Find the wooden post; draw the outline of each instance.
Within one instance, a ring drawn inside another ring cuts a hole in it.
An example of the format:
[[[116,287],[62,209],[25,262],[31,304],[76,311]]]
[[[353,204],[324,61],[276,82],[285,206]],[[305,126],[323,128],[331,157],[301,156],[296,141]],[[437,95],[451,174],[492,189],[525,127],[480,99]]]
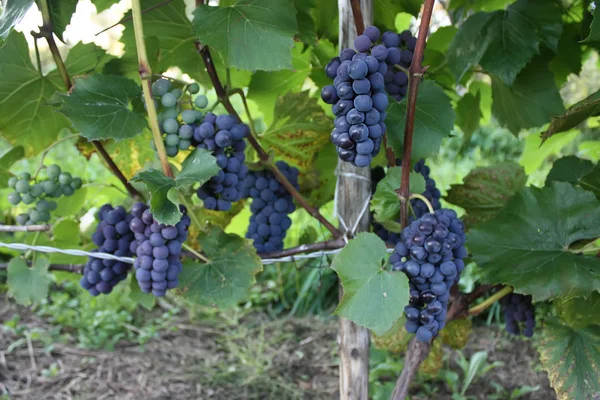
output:
[[[340,317],[338,337],[340,364],[339,372],[340,394],[340,400],[368,400],[369,359],[369,330],[346,319]],[[371,197],[370,176],[370,168],[359,168],[339,159],[338,164],[339,183],[337,189],[337,210],[340,220],[343,220],[348,229],[352,229],[359,216],[356,232],[369,230],[369,209],[363,211],[365,204]],[[357,0],[338,0],[339,20],[339,49],[353,48],[353,43],[356,36],[356,25],[352,11],[351,2],[357,3]],[[360,0],[360,7],[362,12],[364,25],[368,26],[372,24],[372,10],[373,0]],[[344,231],[344,225],[340,223],[340,228]]]

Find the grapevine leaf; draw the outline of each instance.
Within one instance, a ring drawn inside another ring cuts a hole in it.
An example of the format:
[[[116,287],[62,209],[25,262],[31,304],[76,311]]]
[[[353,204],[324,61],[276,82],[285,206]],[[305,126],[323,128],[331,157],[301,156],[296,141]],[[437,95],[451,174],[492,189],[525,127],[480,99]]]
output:
[[[75,11],[77,6],[78,0],[49,0],[48,4],[53,31],[57,36],[60,39],[64,42],[64,32],[71,19],[71,17]]]
[[[600,14],[598,5],[596,2],[596,6],[593,13],[593,20],[590,26],[590,31],[589,36],[582,41],[582,43],[587,43],[596,41],[600,41]],[[1,29],[0,32],[1,34]]]
[[[84,207],[87,194],[88,188],[84,187],[75,191],[73,195],[67,197],[63,196],[57,199],[56,200],[57,206],[56,210],[51,213],[55,216],[60,217],[66,217],[71,216],[77,213]]]
[[[469,10],[476,11],[492,11],[505,8],[506,5],[512,2],[512,0],[453,0],[449,5],[449,10],[455,10],[459,8],[465,8]]]
[[[140,305],[147,310],[151,311],[154,307],[156,303],[156,297],[150,293],[146,293],[142,292],[136,279],[132,275],[129,280],[129,284],[128,286],[129,290],[128,295],[129,299],[136,305]]]
[[[81,235],[78,223],[69,219],[61,219],[52,225],[51,236],[47,235],[43,235],[39,236],[35,244],[65,249],[72,248],[80,248],[81,244]],[[51,264],[76,264],[82,262],[81,256],[76,256],[58,253],[48,254],[48,262]],[[60,198],[58,202],[64,201],[69,201],[78,194],[80,190],[86,191],[86,187],[78,190],[73,196]],[[81,207],[69,209],[69,215],[79,211]]]
[[[419,372],[431,376],[436,376],[441,369],[443,365],[443,361],[444,351],[441,340],[434,340],[429,353],[425,359],[419,367]]]
[[[418,17],[422,2],[418,0],[375,0],[373,5],[374,13],[374,25],[380,28],[382,32],[385,30],[391,30],[395,31],[395,18],[398,13],[404,12],[412,15]],[[404,29],[408,29],[407,25]]]
[[[412,155],[414,159],[426,158],[439,150],[443,138],[447,137],[453,129],[455,116],[452,106],[449,99],[441,88],[431,81],[424,81],[419,88],[414,125],[413,144]],[[406,100],[399,102],[392,102],[388,109],[386,122],[388,139],[396,154],[403,154],[404,129],[406,120]]]
[[[297,15],[296,14],[298,29],[298,38],[307,45],[312,46],[316,45],[317,41],[315,22],[311,14],[311,13],[315,6],[315,0],[293,0]]]
[[[8,37],[13,27],[21,21],[29,9],[33,4],[35,0],[11,0],[0,5],[0,38],[5,39]]]
[[[515,136],[523,129],[541,126],[548,122],[552,116],[564,113],[564,106],[552,73],[548,70],[547,66],[533,60],[518,76],[510,87],[496,77],[492,76],[492,85],[493,97],[492,112],[502,125],[508,128]]]
[[[70,49],[65,61],[65,65],[67,69],[72,76],[82,75],[100,72],[102,69],[113,57],[105,52],[102,48],[97,46],[92,43],[87,44],[79,43]],[[59,78],[59,71],[54,71],[48,75]]]
[[[316,99],[310,96],[308,91],[297,93],[288,93],[277,99],[274,112],[274,120],[260,138],[262,143],[276,154],[278,158],[296,167],[302,172],[308,170],[313,162],[317,153],[328,143],[332,123],[323,110],[318,104]]]
[[[580,23],[572,23],[563,25],[563,32],[558,45],[558,49],[555,56],[550,62],[549,67],[555,77],[558,87],[564,86],[570,74],[574,74],[579,75],[582,68],[582,63],[583,49],[579,42],[581,38],[581,27]]]
[[[159,223],[163,223],[169,225],[174,225],[181,220],[181,213],[179,210],[179,202],[176,190],[181,189],[196,183],[203,184],[218,173],[220,169],[216,164],[216,160],[207,150],[198,148],[188,156],[182,165],[182,169],[175,179],[165,175],[160,171],[153,169],[149,169],[139,172],[131,181],[140,181],[145,184],[151,196],[150,203],[150,209],[154,217]]]
[[[378,183],[377,188],[372,200],[372,208],[375,214],[374,217],[377,222],[384,223],[390,221],[394,222],[398,221],[400,210],[400,203],[397,191],[400,187],[402,168],[398,165],[397,167],[389,168],[384,178]],[[411,171],[410,178],[410,192],[419,194],[425,191],[425,181],[422,175],[417,172]]]
[[[575,127],[590,117],[599,116],[600,114],[600,91],[597,91],[585,99],[568,108],[562,115],[552,117],[549,128],[542,134],[544,141],[554,134],[567,131]]]
[[[58,93],[53,97],[55,104],[60,107],[59,111],[71,120],[74,127],[88,140],[111,139],[128,139],[140,134],[147,125],[146,121],[142,115],[131,110],[131,101],[141,95],[141,88],[133,81],[123,77],[96,74],[91,76],[75,78],[73,90],[68,94]]]
[[[0,154],[0,189],[8,188],[8,180],[12,175],[9,170],[12,165],[17,161],[21,159],[26,155],[22,146],[16,146],[18,147],[13,147]]]
[[[145,129],[142,134],[130,140],[110,141],[105,144],[105,148],[113,160],[127,178],[133,177],[135,173],[141,170],[149,163],[155,159],[155,153],[150,145],[151,139],[151,134],[149,130]]]
[[[455,319],[448,322],[445,327],[439,333],[441,341],[445,344],[457,350],[465,348],[472,332],[472,319],[462,318],[464,319]]]
[[[315,10],[312,15],[315,19],[318,39],[327,39],[333,43],[338,43],[338,29],[339,15],[337,2],[333,1],[324,1],[321,0],[317,1]]]
[[[592,192],[600,199],[600,167],[587,160],[580,159],[574,156],[567,156],[556,161],[546,179],[546,184],[551,181],[568,182],[572,183]]]
[[[28,155],[36,153],[44,149],[54,142],[60,130],[68,126],[68,120],[54,110],[47,102],[56,90],[61,90],[62,86],[57,86],[50,80],[43,76],[35,69],[30,60],[28,45],[23,35],[14,31],[0,49],[0,110],[0,129],[2,137],[14,145],[22,145]]]
[[[310,169],[300,175],[300,184],[301,192],[314,207],[319,207],[325,204],[334,198],[334,194],[336,185],[336,180],[335,171],[338,164],[338,155],[334,146],[326,146],[318,151]]]
[[[405,330],[404,326],[407,319],[403,316],[397,320],[389,330],[380,336],[373,333],[371,336],[374,344],[378,349],[382,349],[394,354],[400,355],[406,350],[409,343],[413,336]]]
[[[292,62],[293,70],[284,70],[273,72],[258,71],[253,74],[248,90],[248,98],[256,102],[265,116],[265,120],[266,124],[270,124],[273,119],[274,109],[278,98],[300,89],[311,72],[311,64],[310,60],[312,51],[308,50],[304,51],[304,43],[296,43],[292,51]]]
[[[180,277],[180,289],[186,298],[196,303],[224,308],[233,307],[246,298],[250,288],[255,282],[255,275],[262,270],[262,263],[255,250],[245,239],[233,234],[228,234],[214,226],[209,232],[198,239],[201,246],[209,259],[209,263],[203,264],[192,262],[186,262]]]
[[[571,130],[571,131],[555,135],[542,144],[542,137],[535,134],[528,135],[525,139],[525,144],[519,162],[525,169],[526,174],[531,175],[541,168],[544,163],[548,158],[553,157],[558,158],[565,147],[571,144],[580,133],[578,130]]]
[[[276,70],[292,68],[291,51],[293,47],[293,37],[297,30],[296,12],[292,0],[238,0],[235,4],[229,7],[219,7],[202,5],[195,10],[192,24],[198,37],[203,44],[211,46],[221,54],[227,65],[249,70]]]
[[[463,147],[470,142],[472,134],[479,128],[482,115],[480,106],[481,98],[480,92],[478,92],[474,95],[468,92],[458,101],[456,108],[456,124],[460,127],[464,134],[463,139]]]
[[[116,0],[92,0],[92,2],[96,7],[98,13],[99,13],[109,8],[114,4],[118,3],[120,1]]]
[[[600,325],[600,291],[593,292],[588,298],[580,297],[565,299],[557,299],[554,303],[558,315],[565,323],[574,328],[582,328],[589,325]]]
[[[46,298],[51,280],[51,276],[48,271],[49,265],[48,260],[38,257],[30,268],[22,258],[12,258],[8,265],[7,274],[7,281],[9,289],[9,293],[16,299],[19,304],[28,305],[42,300]]]
[[[548,372],[548,377],[560,400],[586,400],[596,398],[600,391],[600,325],[591,325],[585,328],[575,329],[561,324],[557,321],[549,321],[544,328],[543,335],[538,348],[543,368]]]
[[[600,236],[600,202],[590,193],[564,182],[553,182],[550,186],[540,189],[529,187],[518,193],[494,218],[469,231],[467,243],[475,261],[489,282],[509,284],[514,287],[516,292],[531,294],[535,301],[549,300],[561,296],[587,296],[600,286],[600,262],[594,257],[575,254],[568,249],[570,245],[580,240],[596,238]]]
[[[320,39],[316,45],[312,49],[313,57],[311,61],[312,66],[310,74],[310,78],[319,88],[333,83],[332,80],[325,75],[325,67],[330,60],[339,54],[335,46],[329,41],[325,39]]]
[[[467,214],[466,225],[477,224],[486,221],[494,217],[518,191],[524,188],[527,180],[523,167],[513,162],[505,162],[493,166],[476,168],[465,177],[462,184],[456,184],[451,186],[445,198],[448,202],[459,206],[465,209]]]
[[[360,233],[333,259],[332,267],[340,278],[343,289],[343,296],[335,312],[336,314],[368,328],[378,335],[384,335],[401,316],[404,308],[408,303],[408,279],[404,274],[392,273],[385,270],[383,266],[387,259],[386,247],[383,241],[374,234],[370,233]]]

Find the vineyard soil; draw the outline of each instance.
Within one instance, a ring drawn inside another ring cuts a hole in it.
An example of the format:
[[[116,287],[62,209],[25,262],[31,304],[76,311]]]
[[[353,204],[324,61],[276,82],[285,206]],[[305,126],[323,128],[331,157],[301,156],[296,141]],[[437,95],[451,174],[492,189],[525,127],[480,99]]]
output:
[[[256,313],[248,315],[237,327],[216,324],[212,321],[190,322],[186,316],[178,316],[173,325],[179,328],[173,332],[162,332],[159,339],[152,340],[143,346],[121,342],[114,351],[82,349],[72,342],[54,344],[52,351],[47,352],[42,343],[34,341],[30,352],[25,341],[10,352],[6,351],[19,337],[2,330],[0,339],[0,390],[10,389],[13,400],[56,400],[60,399],[95,400],[112,399],[116,400],[143,399],[151,400],[242,399],[331,399],[337,397],[338,385],[336,351],[336,321],[316,318],[283,319],[273,320],[262,314]],[[476,328],[464,352],[467,358],[476,351],[488,351],[489,362],[500,361],[505,363],[471,385],[467,393],[483,400],[494,391],[489,382],[494,381],[509,389],[525,385],[540,385],[541,389],[525,399],[548,400],[556,398],[544,372],[540,369],[537,353],[528,342],[509,339],[499,328]],[[24,308],[0,300],[0,321],[7,321],[16,313],[21,315],[20,327],[48,332],[56,328]],[[450,400],[451,392],[438,380],[427,384],[437,389],[435,400]],[[429,399],[416,384],[411,392],[415,400]],[[459,371],[454,364],[452,370]]]

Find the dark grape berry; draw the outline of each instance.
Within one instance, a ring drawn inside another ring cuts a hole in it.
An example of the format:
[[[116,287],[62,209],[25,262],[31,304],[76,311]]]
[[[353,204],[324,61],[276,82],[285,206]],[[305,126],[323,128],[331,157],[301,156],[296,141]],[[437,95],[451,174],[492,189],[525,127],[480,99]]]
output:
[[[535,324],[535,308],[532,302],[532,296],[513,293],[511,293],[500,300],[505,321],[505,328],[508,333],[517,335],[522,334],[527,337],[532,337],[534,332]]]

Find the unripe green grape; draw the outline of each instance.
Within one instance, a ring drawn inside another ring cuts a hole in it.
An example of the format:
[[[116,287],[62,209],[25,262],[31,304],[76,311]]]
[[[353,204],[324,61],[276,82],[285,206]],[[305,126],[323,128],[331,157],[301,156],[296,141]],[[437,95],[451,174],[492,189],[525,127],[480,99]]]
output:
[[[178,147],[176,146],[166,146],[166,152],[167,156],[172,157],[176,156],[178,153]]]
[[[68,185],[65,185],[61,186],[63,194],[68,197],[69,196],[70,196],[74,193],[74,189],[70,186]]]
[[[82,186],[82,182],[81,178],[77,177],[74,177],[70,185],[73,189],[80,189]]]
[[[163,121],[164,121],[171,118],[176,120],[178,115],[178,111],[176,107],[171,107],[166,109],[165,109],[162,114],[163,114]]]
[[[164,117],[163,113],[162,112],[157,114],[157,118],[159,125],[163,125],[162,124],[165,118]]]
[[[161,102],[164,107],[174,107],[177,103],[177,97],[172,93],[165,93],[161,98]]]
[[[44,190],[40,183],[36,183],[30,187],[30,189],[29,193],[36,198],[41,196],[44,192]]]
[[[57,203],[53,201],[48,201],[48,206],[50,211],[52,211],[56,210],[57,207]]]
[[[185,110],[181,113],[181,117],[184,122],[188,124],[191,124],[195,122],[196,120],[196,113],[193,111],[195,110]]]
[[[47,210],[42,210],[44,211],[39,211],[39,214],[40,222],[47,222],[50,220],[51,216],[50,212]]]
[[[173,89],[170,93],[174,95],[176,99],[179,99],[182,95],[183,93],[181,89],[177,88]]]
[[[168,134],[174,134],[178,132],[179,126],[178,122],[174,119],[169,119],[165,120],[162,125],[164,132]]]
[[[161,96],[168,92],[169,91],[171,87],[171,83],[169,80],[160,78],[152,84],[152,92],[154,96]]]
[[[18,182],[18,178],[13,176],[14,177],[9,178],[8,182],[8,186],[11,188],[15,188],[16,183]]]
[[[49,195],[50,194],[56,190],[57,186],[57,185],[54,181],[50,180],[46,180],[42,182],[41,183],[42,187],[45,193]]]
[[[25,180],[29,181],[31,179],[31,175],[29,174],[30,173],[24,172],[20,174],[19,177],[21,180]]]
[[[36,210],[32,210],[30,213],[29,218],[30,216],[30,222],[34,224],[40,222],[40,213]]]
[[[13,192],[8,195],[8,200],[10,204],[14,206],[18,205],[21,201],[21,197],[18,192]]]
[[[62,196],[63,192],[62,187],[59,185],[57,185],[56,189],[48,196],[52,197],[57,198],[61,196]]]
[[[178,133],[180,138],[181,139],[191,139],[193,135],[193,127],[190,125],[182,125],[179,129]]]
[[[199,92],[200,88],[200,87],[198,83],[193,83],[187,87],[189,88],[187,89],[190,94],[195,94]]]
[[[206,96],[204,95],[200,95],[195,98],[194,103],[196,106],[197,107],[202,109],[208,106],[208,100]]]
[[[197,110],[194,110],[194,112],[196,115],[196,120],[201,121],[204,115],[201,111]]]
[[[177,146],[179,142],[179,136],[175,134],[170,134],[166,136],[165,141],[166,146]]]
[[[188,150],[191,145],[191,141],[186,139],[180,139],[179,141],[178,148],[181,150]]]
[[[16,183],[15,187],[16,191],[20,193],[28,193],[29,189],[29,182],[26,180],[20,180]]]
[[[49,208],[49,204],[47,200],[43,199],[40,200],[39,199],[36,205],[36,210],[41,211],[48,210]]]
[[[71,183],[72,179],[72,178],[71,174],[67,172],[62,172],[64,173],[61,173],[58,180],[61,185],[68,185]]]
[[[46,168],[47,177],[53,180],[57,178],[60,174],[61,173],[61,169],[58,165],[55,164],[51,165]]]
[[[16,217],[16,221],[18,225],[25,225],[28,223],[29,219],[29,215],[24,213],[25,214],[20,214]]]
[[[25,193],[21,194],[21,199],[24,204],[30,204],[34,202],[35,200],[35,198],[31,195],[28,193]]]

